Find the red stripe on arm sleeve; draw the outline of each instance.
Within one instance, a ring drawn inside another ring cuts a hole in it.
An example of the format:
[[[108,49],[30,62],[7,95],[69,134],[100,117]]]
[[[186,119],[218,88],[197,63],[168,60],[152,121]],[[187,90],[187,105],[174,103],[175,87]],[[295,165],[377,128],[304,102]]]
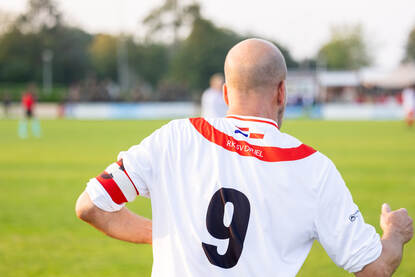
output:
[[[133,186],[138,196],[139,195],[140,195],[136,185],[134,183],[127,172],[124,166],[123,159],[120,159],[117,163],[119,166],[120,170],[122,170],[128,178]]]
[[[107,173],[105,170],[103,173],[96,177],[98,181],[104,188],[110,196],[113,201],[117,204],[121,204],[127,202],[128,202],[126,198],[123,193],[114,180],[112,175]]]

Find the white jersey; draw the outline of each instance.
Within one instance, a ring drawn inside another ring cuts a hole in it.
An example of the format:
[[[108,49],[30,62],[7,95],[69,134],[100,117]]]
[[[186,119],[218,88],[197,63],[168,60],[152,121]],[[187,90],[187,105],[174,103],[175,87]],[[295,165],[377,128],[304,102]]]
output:
[[[197,118],[172,121],[127,151],[120,153],[118,162],[109,166],[104,173],[88,182],[87,191],[95,205],[106,211],[115,211],[121,209],[125,202],[132,201],[138,195],[151,197],[153,232],[153,277],[176,276],[228,276],[295,276],[305,260],[315,239],[319,241],[333,261],[339,266],[351,272],[357,272],[380,256],[382,249],[380,238],[373,227],[365,223],[342,178],[334,165],[327,157],[292,137],[279,131],[276,123],[272,120],[254,117],[230,116],[220,119],[209,119]]]
[[[202,95],[201,106],[202,110],[201,111],[202,117],[211,118],[224,117],[226,114],[228,108],[223,98],[223,96],[222,92],[211,88],[208,88]]]
[[[415,92],[413,89],[407,88],[402,93],[402,98],[404,111],[405,113],[414,112],[415,108]]]

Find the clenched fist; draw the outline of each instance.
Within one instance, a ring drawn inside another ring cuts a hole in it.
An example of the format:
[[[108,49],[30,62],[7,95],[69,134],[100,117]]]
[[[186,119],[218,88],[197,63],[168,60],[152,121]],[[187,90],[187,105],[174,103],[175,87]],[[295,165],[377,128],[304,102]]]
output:
[[[384,237],[396,236],[400,239],[403,244],[408,242],[413,236],[413,223],[412,219],[408,214],[407,210],[403,208],[394,211],[393,212],[388,204],[383,204],[381,216],[380,221],[380,226],[384,233]]]

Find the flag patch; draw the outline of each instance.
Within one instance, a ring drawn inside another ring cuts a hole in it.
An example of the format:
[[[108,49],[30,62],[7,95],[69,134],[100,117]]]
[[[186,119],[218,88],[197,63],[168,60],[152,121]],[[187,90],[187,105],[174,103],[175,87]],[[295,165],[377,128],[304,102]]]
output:
[[[249,128],[244,127],[240,127],[236,126],[237,129],[233,132],[236,134],[240,134],[244,136],[245,137],[255,139],[262,139],[264,138],[264,134],[257,133],[253,133],[249,131]]]

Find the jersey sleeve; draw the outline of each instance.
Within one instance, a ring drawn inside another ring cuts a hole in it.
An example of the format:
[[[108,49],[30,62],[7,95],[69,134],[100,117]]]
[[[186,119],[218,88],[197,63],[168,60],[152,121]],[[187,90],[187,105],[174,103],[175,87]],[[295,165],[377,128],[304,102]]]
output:
[[[126,202],[132,202],[138,195],[150,197],[150,189],[153,182],[154,175],[158,161],[161,157],[161,154],[163,142],[162,127],[146,138],[139,144],[131,147],[128,151],[124,151],[119,153],[117,162],[113,163],[109,166],[99,175],[88,182],[86,190],[92,201],[96,206],[105,211],[112,212],[120,210],[124,206]]]
[[[321,181],[315,220],[316,237],[332,260],[339,266],[352,273],[362,270],[364,266],[373,262],[380,256],[382,249],[380,238],[373,226],[366,224],[357,206],[353,201],[352,197],[340,174],[332,162],[329,160],[326,169],[322,176]]]

